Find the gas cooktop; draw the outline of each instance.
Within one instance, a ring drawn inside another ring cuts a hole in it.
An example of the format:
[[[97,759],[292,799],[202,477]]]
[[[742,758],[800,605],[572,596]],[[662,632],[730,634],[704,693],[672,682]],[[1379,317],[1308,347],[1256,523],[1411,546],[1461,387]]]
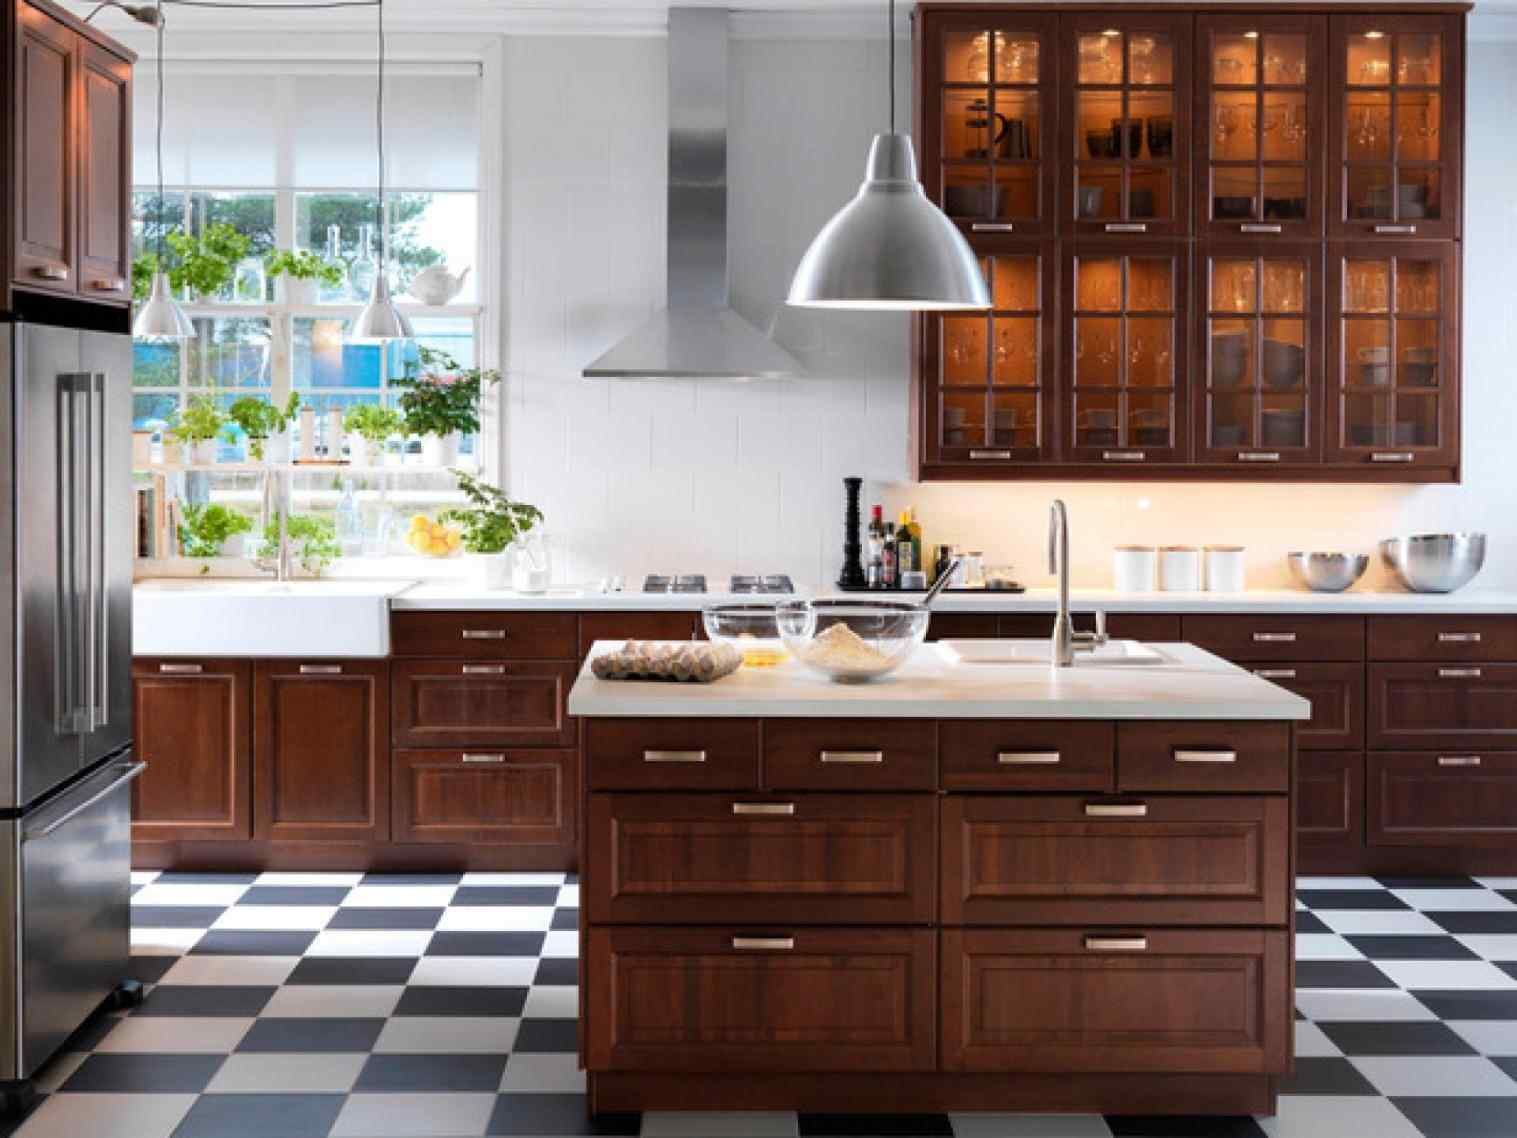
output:
[[[730,578],[728,592],[735,594],[787,594],[795,592],[792,579],[786,574],[753,575],[735,574]],[[651,574],[645,577],[642,589],[643,593],[707,593],[707,577],[703,574],[689,574],[671,575]]]

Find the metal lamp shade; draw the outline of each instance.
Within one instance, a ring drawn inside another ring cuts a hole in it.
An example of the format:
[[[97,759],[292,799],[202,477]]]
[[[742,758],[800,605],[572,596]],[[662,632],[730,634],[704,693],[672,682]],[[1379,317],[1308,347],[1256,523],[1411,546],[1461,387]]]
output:
[[[132,334],[135,339],[153,341],[189,339],[195,335],[193,324],[172,297],[167,272],[155,271],[150,297],[137,314],[133,324]]]
[[[791,284],[787,302],[794,306],[868,310],[982,310],[991,306],[988,289],[977,258],[956,226],[928,199],[917,177],[913,143],[907,135],[877,133],[870,149],[866,178],[857,195],[827,223],[804,254]]]
[[[375,277],[369,300],[353,322],[348,335],[349,342],[378,344],[396,340],[412,340],[416,336],[408,318],[398,310],[391,298],[388,283],[383,272],[378,272]]]

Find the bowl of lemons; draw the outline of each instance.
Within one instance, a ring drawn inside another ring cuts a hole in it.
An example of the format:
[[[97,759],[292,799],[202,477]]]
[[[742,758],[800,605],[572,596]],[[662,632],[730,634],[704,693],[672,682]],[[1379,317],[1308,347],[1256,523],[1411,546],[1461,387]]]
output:
[[[419,513],[412,516],[406,538],[407,545],[416,553],[429,557],[444,558],[459,555],[461,548],[461,527],[455,524],[439,522]]]

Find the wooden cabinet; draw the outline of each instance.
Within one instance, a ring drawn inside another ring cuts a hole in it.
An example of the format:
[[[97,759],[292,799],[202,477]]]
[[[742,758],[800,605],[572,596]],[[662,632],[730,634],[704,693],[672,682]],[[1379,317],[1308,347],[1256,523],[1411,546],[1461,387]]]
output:
[[[1098,793],[1115,791],[1115,735],[1111,723],[1020,720],[945,720],[938,726],[942,786],[952,790],[1041,791],[1086,791]]]
[[[1463,845],[1517,847],[1517,753],[1478,751],[1451,753],[1371,753],[1368,758],[1368,840],[1372,846]]]
[[[1303,848],[1303,860],[1309,862],[1313,852],[1324,849],[1351,859],[1361,855],[1365,837],[1365,757],[1362,752],[1304,751],[1299,756],[1296,786],[1297,804],[1297,832]],[[1301,868],[1309,872],[1312,867],[1309,863]]]
[[[80,109],[78,262],[79,290],[83,296],[120,301],[131,300],[130,208],[131,136],[131,66],[126,60],[88,41],[81,40],[79,55],[80,81]]]
[[[245,660],[176,660],[141,658],[132,661],[135,753],[148,767],[132,786],[133,838],[139,841],[206,840],[248,840],[252,835],[252,664]]]
[[[704,637],[700,614],[685,612],[586,612],[579,615],[578,658],[583,659],[597,640],[689,640]]]
[[[571,746],[574,741],[574,727],[566,712],[567,695],[576,671],[574,663],[549,661],[497,662],[445,660],[396,660],[393,666],[392,739],[396,746],[430,748],[481,745],[512,746],[530,745]]]
[[[1517,615],[1470,615],[1451,613],[1446,615],[1377,616],[1368,617],[1367,645],[1369,658],[1376,661],[1517,661]]]
[[[1486,748],[1517,748],[1517,663],[1496,664],[1373,663],[1369,668],[1367,741],[1372,749]]]
[[[759,729],[755,722],[736,719],[595,719],[585,723],[584,748],[588,787],[593,790],[757,790],[761,787]]]
[[[1143,792],[1286,793],[1290,786],[1292,749],[1289,723],[1240,723],[1201,721],[1136,721],[1119,724],[1117,732],[1117,789],[1121,792]]]
[[[574,613],[550,612],[480,611],[400,611],[391,614],[392,654],[397,657],[419,657],[512,660],[575,660],[578,647],[578,623]]]
[[[1313,706],[1310,720],[1297,726],[1297,743],[1302,750],[1337,750],[1362,748],[1364,741],[1365,682],[1363,665],[1355,663],[1294,663],[1286,665],[1272,665],[1252,668],[1254,674],[1309,700]]]
[[[514,750],[398,750],[393,753],[391,835],[396,842],[558,846],[569,852],[575,839],[574,805],[577,795],[577,763],[574,751],[542,748]]]
[[[774,720],[767,723],[764,730],[763,785],[767,790],[880,791],[934,791],[937,786],[938,723],[928,720],[873,719]]]
[[[1300,661],[1360,661],[1364,659],[1364,619],[1355,616],[1282,614],[1186,614],[1183,618],[1183,638],[1228,660],[1243,663],[1290,663]]]
[[[388,838],[390,770],[388,736],[389,663],[382,661],[266,661],[256,663],[254,686],[254,833],[259,839],[311,841],[379,841]]]

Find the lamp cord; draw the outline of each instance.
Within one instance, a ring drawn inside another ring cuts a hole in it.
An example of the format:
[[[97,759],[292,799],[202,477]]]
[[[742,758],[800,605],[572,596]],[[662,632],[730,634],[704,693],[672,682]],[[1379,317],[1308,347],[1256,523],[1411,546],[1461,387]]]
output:
[[[888,56],[890,134],[896,134],[896,89],[895,30],[895,0],[888,0],[887,52]]]
[[[164,225],[163,216],[164,198],[163,149],[164,115],[164,66],[163,51],[165,24],[160,0],[156,30],[156,57],[157,78],[155,134],[157,197],[157,231],[155,245],[155,271],[164,271],[163,265]]]
[[[377,16],[378,48],[376,115],[376,129],[378,162],[377,179],[378,194],[376,202],[376,225],[380,239],[379,257],[377,271],[379,275],[384,275],[387,258],[387,239],[384,222],[385,198],[384,121],[385,41],[383,0],[376,0]]]

